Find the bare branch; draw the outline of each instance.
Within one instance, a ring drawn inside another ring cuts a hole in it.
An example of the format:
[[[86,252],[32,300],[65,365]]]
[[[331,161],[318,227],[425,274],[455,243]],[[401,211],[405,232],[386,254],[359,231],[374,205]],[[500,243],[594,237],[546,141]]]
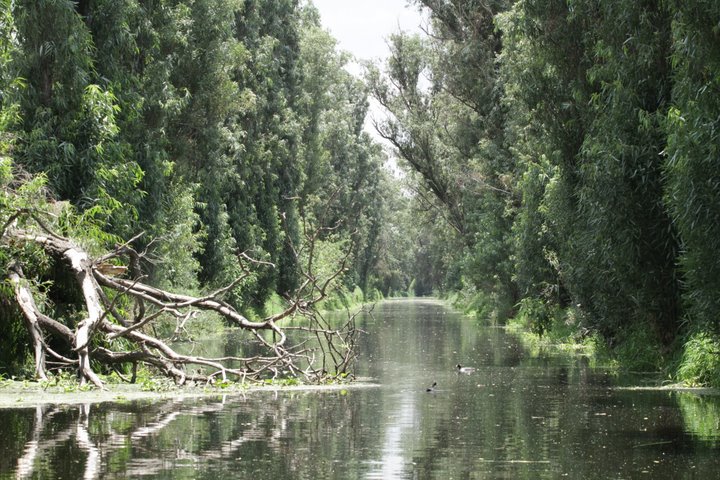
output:
[[[94,259],[72,241],[57,235],[41,226],[42,234],[9,226],[4,233],[10,240],[33,243],[42,247],[51,255],[61,260],[74,275],[83,294],[82,308],[87,316],[72,328],[42,315],[34,304],[31,292],[23,286],[22,277],[16,273],[13,280],[24,296],[17,301],[27,309],[28,331],[36,333],[33,342],[36,352],[36,371],[41,378],[45,378],[45,353],[57,361],[54,365],[77,368],[80,378],[102,388],[103,382],[91,368],[90,359],[117,370],[120,365],[131,364],[134,372],[138,363],[146,364],[180,384],[190,381],[207,382],[233,377],[242,381],[289,375],[301,377],[310,381],[319,381],[330,376],[346,373],[350,361],[357,353],[347,351],[355,346],[354,318],[338,328],[332,328],[314,309],[314,305],[326,297],[335,283],[346,270],[352,249],[346,249],[336,269],[320,280],[314,271],[316,244],[322,236],[337,229],[339,224],[311,229],[305,221],[305,240],[300,248],[293,246],[294,253],[305,252],[306,264],[299,266],[304,280],[297,290],[287,297],[288,305],[283,311],[258,321],[251,321],[221,297],[241,284],[251,273],[244,265],[242,274],[227,285],[200,297],[175,293],[143,283],[146,277],[140,272],[140,255],[130,246],[142,233],[105,254]],[[176,323],[173,338],[177,338],[190,320],[195,319],[201,310],[214,312],[229,322],[249,332],[264,350],[263,354],[244,357],[209,358],[180,353],[155,334],[154,324],[164,316],[175,317]],[[297,315],[302,319],[302,330],[309,335],[290,342],[286,331],[296,328],[280,327],[279,321]],[[115,267],[124,268],[116,262],[126,260],[130,265],[131,279],[111,276],[105,273],[111,259]],[[131,324],[121,311],[128,301],[143,306]],[[64,350],[56,351],[49,348],[44,340],[45,334],[61,339],[68,347]],[[275,267],[272,263],[253,259],[242,252],[239,257],[248,264],[260,267]]]

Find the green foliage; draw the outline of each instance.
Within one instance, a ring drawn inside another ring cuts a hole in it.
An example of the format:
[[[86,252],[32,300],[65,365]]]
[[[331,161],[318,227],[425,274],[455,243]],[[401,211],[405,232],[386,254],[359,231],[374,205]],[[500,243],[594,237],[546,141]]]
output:
[[[157,245],[154,251],[160,260],[152,271],[154,283],[169,289],[195,290],[199,287],[197,277],[200,266],[196,256],[202,247],[202,235],[193,230],[200,220],[195,208],[195,200],[192,188],[182,184],[170,184],[168,188],[168,195],[162,205],[162,211],[159,217],[160,224],[155,227],[153,238],[157,239]]]
[[[324,311],[333,311],[350,310],[362,306],[365,300],[363,293],[359,288],[349,292],[345,287],[342,286],[333,290],[326,299],[320,302],[319,308]]]
[[[568,282],[573,271],[578,219],[577,200],[577,158],[584,135],[590,84],[585,79],[588,66],[585,33],[595,14],[584,2],[576,2],[570,7],[566,2],[534,0],[516,2],[511,10],[497,17],[497,23],[503,33],[504,47],[500,55],[505,94],[503,100],[509,111],[505,134],[512,144],[511,150],[515,159],[517,184],[522,199],[513,225],[514,247],[514,276],[520,295],[540,298],[565,306],[569,301]]]
[[[552,261],[553,252],[557,251],[547,224],[548,200],[545,193],[551,188],[550,183],[553,179],[553,169],[548,165],[546,157],[541,157],[539,164],[527,159],[526,168],[519,182],[518,187],[522,195],[522,202],[513,225],[514,279],[521,294],[530,297],[541,297],[549,301],[558,301],[560,281]]]
[[[368,292],[373,281],[372,274],[379,262],[380,244],[385,216],[383,186],[387,180],[382,169],[383,153],[362,129],[367,109],[367,90],[363,83],[348,73],[344,67],[349,59],[348,54],[336,51],[336,41],[320,26],[315,10],[308,6],[302,13],[302,26],[299,41],[300,50],[301,94],[298,99],[302,132],[302,144],[298,151],[303,167],[300,186],[301,212],[308,220],[312,219],[326,227],[334,227],[345,235],[352,235],[352,250],[345,282],[349,290],[357,286]]]
[[[514,213],[511,159],[503,133],[505,110],[501,103],[502,85],[495,62],[496,53],[501,46],[500,36],[493,23],[495,14],[507,8],[506,2],[496,2],[483,8],[475,1],[460,2],[457,9],[446,2],[420,1],[429,10],[434,34],[428,38],[400,34],[390,37],[391,55],[383,72],[377,67],[369,68],[367,77],[373,96],[392,114],[379,122],[378,130],[396,149],[402,165],[410,172],[408,178],[412,216],[409,222],[400,224],[410,235],[414,261],[415,292],[421,295],[462,288],[463,282],[486,292],[485,298],[497,304],[490,310],[504,316],[517,299],[512,277],[512,246],[510,232]]]
[[[8,45],[2,49],[3,100],[10,108],[3,109],[3,127],[16,139],[13,155],[17,164],[31,172],[44,174],[53,195],[77,208],[77,215],[63,214],[59,225],[68,236],[81,235],[94,253],[144,231],[134,246],[152,259],[143,265],[153,282],[168,288],[212,288],[229,283],[242,273],[237,255],[243,251],[278,267],[258,271],[227,299],[242,308],[259,308],[272,292],[289,293],[299,283],[292,246],[300,244],[300,208],[331,225],[342,220],[339,231],[356,234],[347,287],[367,287],[375,265],[382,199],[379,193],[381,151],[361,130],[367,105],[365,87],[343,69],[349,56],[337,52],[335,42],[321,27],[312,7],[300,8],[295,0],[243,2],[219,0],[165,2],[44,0],[3,4]],[[9,81],[19,76],[26,79],[24,84]]]
[[[415,278],[413,279],[408,286],[407,291],[406,293],[405,291],[405,296],[411,298],[416,296],[416,287],[417,287]]]
[[[140,386],[141,391],[152,392],[167,392],[173,390],[175,387],[174,383],[170,380],[165,378],[161,378],[154,376],[152,371],[146,368],[139,368],[136,381]]]
[[[656,369],[666,358],[661,353],[671,344],[680,324],[679,295],[680,285],[676,268],[678,245],[672,218],[666,213],[662,153],[667,144],[663,118],[669,110],[672,70],[667,60],[672,41],[670,34],[672,12],[653,3],[619,1],[603,2],[562,2],[551,0],[522,0],[496,19],[504,39],[500,60],[507,108],[512,112],[505,129],[514,156],[522,202],[514,223],[514,278],[522,296],[580,310],[584,319],[582,327],[599,331],[632,368]]]
[[[286,379],[267,379],[264,381],[264,385],[269,386],[295,386],[300,385],[299,379],[293,378],[288,378]]]
[[[331,235],[324,239],[320,239],[316,241],[311,245],[306,245],[301,251],[301,260],[302,264],[307,266],[307,271],[312,273],[316,278],[323,282],[341,269],[349,243],[349,239],[335,235]],[[338,283],[343,279],[339,278]]]
[[[96,388],[91,384],[87,384],[81,385],[78,380],[76,375],[70,372],[64,371],[59,371],[61,372],[52,375],[46,380],[39,382],[44,391],[51,387],[54,390],[58,389],[65,393],[73,393],[81,391],[85,392]]]
[[[680,260],[681,272],[685,286],[684,297],[689,317],[703,329],[705,325],[715,329],[720,325],[717,313],[720,306],[720,262],[716,253],[720,247],[720,175],[717,166],[719,144],[720,78],[717,73],[720,69],[720,52],[717,41],[719,13],[715,6],[701,1],[679,2],[672,1],[669,8],[673,15],[671,64],[673,74],[672,107],[667,110],[666,132],[667,136],[666,161],[664,167],[666,181],[665,200],[680,238],[682,249]]]
[[[10,159],[6,157],[0,159],[0,228],[10,227],[11,219],[20,228],[32,223],[27,214],[31,212],[41,215],[47,207],[45,199],[45,178],[40,176],[23,181],[18,176]],[[24,374],[27,370],[31,370],[29,345],[29,341],[20,310],[15,301],[14,288],[4,276],[0,277],[0,355],[0,371],[11,374]],[[29,277],[44,278],[51,270],[51,261],[41,248],[23,243],[15,244],[0,242],[0,271],[7,272],[11,263],[18,262]],[[42,287],[36,283],[34,287],[38,289]],[[41,292],[47,290],[44,285]],[[2,231],[0,238],[6,233]]]
[[[367,105],[367,87],[343,68],[350,57],[337,51],[336,43],[320,26],[318,13],[294,0],[182,0],[169,2],[44,0],[0,3],[0,166],[0,221],[4,230],[14,212],[19,227],[34,225],[30,211],[51,228],[81,244],[91,254],[100,255],[134,237],[133,247],[144,254],[142,268],[149,282],[165,289],[203,292],[227,285],[252,269],[252,273],[222,298],[250,315],[259,314],[271,294],[291,295],[301,280],[297,263],[309,260],[295,255],[311,225],[322,227],[313,255],[312,273],[324,281],[347,257],[342,274],[332,282],[338,305],[361,302],[376,282],[385,199],[382,150],[362,131]],[[4,271],[11,260],[19,260],[33,284],[40,309],[72,327],[84,317],[76,280],[38,250],[8,242],[0,241],[0,266]],[[3,315],[2,366],[25,362],[27,348],[22,322],[6,282],[1,284],[0,311]],[[276,268],[241,264],[241,251]],[[157,330],[166,332],[174,326],[159,320]],[[131,307],[119,299],[113,307],[121,311]],[[218,326],[214,318],[201,323]]]
[[[15,5],[18,45],[12,66],[17,75],[27,79],[26,86],[18,96],[19,113],[24,121],[17,135],[17,162],[32,171],[46,173],[50,187],[63,199],[69,200],[81,208],[88,208],[100,203],[114,213],[107,219],[118,233],[124,233],[135,215],[131,203],[140,193],[135,189],[142,174],[135,162],[126,156],[129,152],[126,144],[119,135],[116,115],[120,110],[111,87],[102,84],[93,63],[94,49],[92,35],[71,2],[63,0],[48,0],[39,2],[19,2]]]
[[[572,260],[574,265],[570,278],[576,298],[596,317],[603,320],[602,328],[610,334],[630,316],[641,324],[648,322],[670,332],[677,324],[677,286],[674,276],[676,249],[670,222],[662,204],[662,186],[660,152],[665,145],[660,120],[668,103],[669,79],[663,65],[668,53],[669,20],[662,11],[638,3],[608,2],[598,12],[603,17],[614,21],[595,33],[595,64],[588,72],[589,79],[601,86],[593,98],[593,113],[579,155],[578,211],[581,221],[577,228]],[[586,272],[605,272],[604,277],[588,276]],[[628,36],[622,42],[620,32]]]
[[[688,432],[710,443],[716,448],[720,444],[720,407],[714,396],[709,397],[696,395],[691,393],[680,393],[677,396],[683,419],[683,425]]]
[[[12,298],[10,289],[4,283],[0,285],[0,315],[3,319],[0,322],[0,328],[2,331],[0,338],[3,348],[0,352],[0,374],[11,375],[16,375],[22,377],[32,372],[32,361],[26,329],[21,319],[19,309],[10,303]]]
[[[592,364],[617,367],[617,361],[609,349],[606,341],[596,333],[592,333],[584,326],[587,322],[584,313],[576,308],[569,308],[563,309],[539,300],[523,300],[516,316],[509,320],[507,325],[508,331],[517,334],[522,342],[529,350],[531,355],[539,355],[542,351],[562,352],[585,355]],[[537,329],[538,325],[544,325],[542,332]]]
[[[364,293],[364,300],[369,303],[378,302],[384,300],[385,298],[382,292],[377,288],[373,288],[369,291]]]
[[[623,327],[617,335],[617,344],[612,346],[612,352],[624,370],[644,372],[660,372],[667,364],[666,351],[655,324],[639,322],[632,322]]]
[[[174,2],[21,0],[0,2],[0,222],[4,229],[15,212],[33,212],[96,254],[144,230],[134,247],[149,254],[144,266],[152,282],[165,288],[201,291],[227,284],[243,274],[240,251],[277,266],[258,269],[225,298],[243,310],[261,312],[274,293],[292,293],[309,261],[303,237],[320,227],[310,270],[322,280],[336,270],[349,251],[344,273],[334,281],[335,297],[325,303],[336,306],[386,296],[453,292],[481,317],[499,322],[511,316],[539,335],[602,339],[632,368],[657,369],[682,335],[689,335],[679,375],[689,382],[714,382],[711,351],[720,308],[720,180],[717,167],[720,109],[718,9],[706,1],[635,2],[627,0],[414,1],[430,14],[431,36],[392,35],[387,66],[368,66],[365,83],[344,70],[349,57],[320,25],[317,10],[294,0],[179,0]],[[80,313],[66,307],[77,294],[48,258],[32,248],[0,243],[0,268],[19,258],[45,304],[70,322]],[[362,131],[370,93],[392,114],[378,122],[378,131],[395,149],[404,174],[400,180],[383,171],[384,152]],[[0,297],[7,357],[23,358],[24,340],[8,286],[3,282]],[[29,214],[16,217],[19,227],[32,224]]]
[[[453,301],[456,306],[463,309],[465,314],[470,315],[483,322],[493,325],[503,323],[507,317],[499,317],[498,312],[498,307],[493,297],[482,290],[477,290],[475,287],[467,286],[461,290]]]
[[[546,301],[526,297],[521,300],[518,310],[517,321],[527,329],[541,337],[551,328],[554,322],[553,314],[551,308]]]
[[[283,311],[287,308],[287,304],[279,295],[275,293],[269,297],[266,301],[261,313],[265,316],[272,315],[279,313]]]
[[[716,387],[720,386],[720,338],[716,335],[702,331],[691,335],[683,345],[681,359],[677,371],[677,375],[678,379],[692,386],[704,385]]]

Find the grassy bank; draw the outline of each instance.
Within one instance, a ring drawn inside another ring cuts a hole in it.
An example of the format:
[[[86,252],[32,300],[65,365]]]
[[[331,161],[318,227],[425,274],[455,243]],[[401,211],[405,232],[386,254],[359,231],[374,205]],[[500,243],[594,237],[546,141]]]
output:
[[[322,312],[326,312],[348,310],[356,310],[360,308],[365,304],[383,300],[382,293],[375,289],[367,295],[357,286],[352,290],[342,287],[334,290],[323,300],[318,305],[318,310]],[[282,312],[287,306],[286,301],[276,294],[272,294],[266,302],[262,310],[255,312],[251,312],[248,318],[258,320],[267,315],[273,315]]]
[[[349,389],[368,388],[377,387],[374,383],[362,379],[350,382],[337,381],[323,384],[304,384],[294,379],[272,380],[261,382],[218,382],[214,385],[190,385],[178,386],[163,378],[147,378],[132,384],[109,381],[102,390],[89,385],[81,386],[73,379],[61,376],[52,378],[48,381],[35,381],[8,379],[0,379],[0,408],[26,408],[38,405],[51,404],[71,404],[109,402],[125,402],[141,400],[158,401],[170,398],[174,399],[208,397],[223,395],[240,395],[252,392],[269,390],[298,391],[341,391]]]
[[[467,314],[492,324],[501,324],[520,338],[522,342],[531,352],[550,351],[574,352],[588,357],[593,365],[611,368],[619,372],[655,372],[666,384],[691,388],[703,387],[720,388],[720,336],[709,329],[699,329],[678,338],[674,343],[667,345],[662,341],[663,332],[659,332],[649,323],[633,322],[621,328],[613,338],[605,338],[597,331],[585,326],[592,324],[580,307],[563,308],[532,299],[525,299],[511,309],[506,306],[499,308],[493,307],[493,299],[479,294],[473,295],[455,293],[446,297],[447,301]]]

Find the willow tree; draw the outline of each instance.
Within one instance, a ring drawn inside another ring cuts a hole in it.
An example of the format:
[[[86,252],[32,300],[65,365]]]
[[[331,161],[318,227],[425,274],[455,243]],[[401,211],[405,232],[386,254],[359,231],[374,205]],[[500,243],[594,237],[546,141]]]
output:
[[[720,239],[718,230],[720,185],[717,166],[718,137],[717,132],[720,105],[717,95],[720,83],[716,72],[720,70],[720,48],[717,42],[718,10],[701,2],[670,2],[670,12],[673,16],[672,47],[673,82],[672,105],[667,114],[668,147],[665,167],[668,189],[665,197],[682,242],[681,268],[686,285],[685,299],[693,322],[717,329],[720,324],[716,315],[720,289],[718,274],[720,266],[715,255]]]
[[[384,156],[380,148],[363,129],[368,107],[368,91],[363,82],[344,69],[351,57],[346,53],[338,51],[337,41],[321,27],[318,12],[309,6],[303,12],[300,42],[301,90],[298,106],[303,129],[301,155],[303,169],[300,193],[302,213],[307,218],[321,219],[326,226],[335,226],[330,235],[351,245],[352,255],[346,282],[348,288],[360,287],[364,291],[368,291],[377,257],[378,238],[382,227],[382,204],[384,200],[380,186],[385,174],[382,167]]]
[[[13,72],[26,80],[26,86],[19,98],[19,111],[22,121],[17,140],[17,157],[24,166],[34,172],[46,172],[57,194],[83,208],[103,203],[112,214],[111,222],[122,225],[133,221],[133,209],[118,208],[117,202],[130,206],[137,195],[135,187],[142,178],[142,172],[134,160],[126,157],[126,145],[118,135],[117,114],[119,108],[116,96],[111,86],[101,78],[95,67],[93,39],[79,11],[83,5],[63,0],[45,0],[38,2],[15,2],[14,7],[18,47],[13,59]]]
[[[516,115],[508,131],[514,136],[519,168],[526,171],[521,184],[524,200],[516,228],[518,277],[527,293],[563,305],[580,305],[583,311],[590,314],[591,324],[609,338],[626,336],[628,329],[649,335],[652,343],[673,341],[678,320],[678,285],[674,267],[677,247],[670,220],[664,209],[661,153],[665,146],[662,120],[668,107],[670,84],[668,61],[670,20],[658,4],[630,2],[583,2],[525,1],[518,2],[499,22],[508,39],[501,63],[508,80],[506,100]]]
[[[399,157],[416,178],[416,196],[445,218],[448,227],[454,230],[457,244],[455,258],[446,263],[449,272],[460,270],[460,275],[451,274],[456,288],[462,285],[485,292],[487,303],[492,304],[505,314],[516,301],[516,291],[511,275],[509,232],[515,204],[512,176],[513,168],[504,137],[505,110],[500,101],[503,89],[497,70],[496,58],[501,49],[501,37],[494,25],[494,15],[508,7],[505,2],[462,2],[424,1],[416,2],[430,12],[431,26],[429,38],[399,34],[391,37],[391,55],[383,75],[378,68],[368,72],[375,97],[391,115],[377,124],[378,132],[392,143]]]
[[[187,288],[197,286],[198,263],[195,257],[201,248],[201,239],[197,232],[198,217],[195,211],[194,177],[187,174],[188,157],[180,154],[175,147],[184,144],[181,131],[176,127],[182,117],[187,121],[192,115],[186,110],[190,91],[176,73],[185,66],[179,63],[185,51],[181,46],[192,41],[181,25],[186,24],[194,13],[185,9],[182,3],[172,5],[159,2],[139,2],[135,0],[83,2],[80,14],[92,37],[94,48],[94,64],[99,76],[112,88],[119,108],[116,117],[119,137],[125,145],[123,157],[137,162],[143,173],[137,188],[143,193],[132,200],[131,206],[137,211],[137,220],[122,227],[112,224],[111,231],[124,237],[132,236],[140,229],[148,233],[135,247],[143,250],[149,248],[155,261],[144,266],[154,282]]]
[[[643,332],[655,343],[668,345],[674,340],[679,322],[678,285],[675,270],[677,247],[672,224],[663,204],[662,152],[666,148],[663,121],[669,105],[671,85],[668,59],[670,43],[670,19],[657,2],[605,1],[598,9],[598,28],[591,30],[594,37],[595,63],[588,73],[589,80],[597,84],[599,90],[592,100],[592,117],[579,156],[579,214],[572,279],[575,297],[596,319],[599,327],[610,338],[629,323],[631,330]],[[587,273],[603,272],[602,276]]]
[[[573,262],[573,248],[579,214],[577,198],[579,154],[589,120],[588,105],[593,88],[587,77],[587,71],[590,66],[586,30],[595,19],[594,12],[575,3],[571,6],[567,2],[550,0],[522,0],[515,3],[512,9],[498,17],[497,23],[503,34],[503,50],[500,57],[500,66],[505,88],[503,100],[509,110],[506,134],[515,162],[517,187],[521,200],[513,227],[514,257],[514,275],[525,304],[556,305],[567,307],[573,301],[569,276]],[[536,329],[541,332],[548,327],[549,316],[542,315],[534,320]]]
[[[194,284],[197,267],[193,255],[198,249],[198,238],[192,231],[196,222],[191,186],[174,172],[177,158],[169,150],[172,119],[185,96],[172,82],[176,52],[169,53],[181,40],[181,33],[172,26],[178,11],[159,4],[142,4],[134,0],[86,2],[59,1],[15,2],[17,49],[11,64],[14,74],[27,79],[26,87],[16,95],[21,119],[12,129],[17,136],[16,162],[32,172],[44,172],[55,195],[97,218],[106,233],[127,237],[140,230],[149,231],[155,258],[165,260],[146,265],[149,274],[170,284]]]
[[[667,2],[672,21],[672,104],[667,113],[667,144],[664,171],[666,182],[665,200],[680,239],[679,275],[683,282],[683,302],[686,326],[682,358],[678,374],[681,379],[694,384],[720,384],[720,358],[718,354],[720,342],[720,323],[717,315],[720,290],[720,263],[718,259],[720,214],[720,177],[717,166],[718,148],[720,141],[718,136],[720,79],[720,51],[717,26],[720,14],[715,6],[703,2],[691,1],[687,2]]]

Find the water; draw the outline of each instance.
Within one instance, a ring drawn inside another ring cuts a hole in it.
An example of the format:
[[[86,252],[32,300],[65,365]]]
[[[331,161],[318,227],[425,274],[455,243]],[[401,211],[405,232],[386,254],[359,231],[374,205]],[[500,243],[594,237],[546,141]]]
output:
[[[571,356],[532,356],[500,328],[481,328],[431,300],[383,302],[361,326],[371,333],[364,340],[357,373],[373,378],[379,387],[327,392],[258,392],[197,400],[41,407],[23,410],[0,410],[0,478],[28,478],[273,479],[702,479],[720,477],[720,399],[680,393],[618,389],[618,381],[605,371],[591,368],[585,359]],[[454,364],[468,364],[478,369],[471,375],[457,375]],[[434,381],[439,384],[432,393],[425,391]]]

